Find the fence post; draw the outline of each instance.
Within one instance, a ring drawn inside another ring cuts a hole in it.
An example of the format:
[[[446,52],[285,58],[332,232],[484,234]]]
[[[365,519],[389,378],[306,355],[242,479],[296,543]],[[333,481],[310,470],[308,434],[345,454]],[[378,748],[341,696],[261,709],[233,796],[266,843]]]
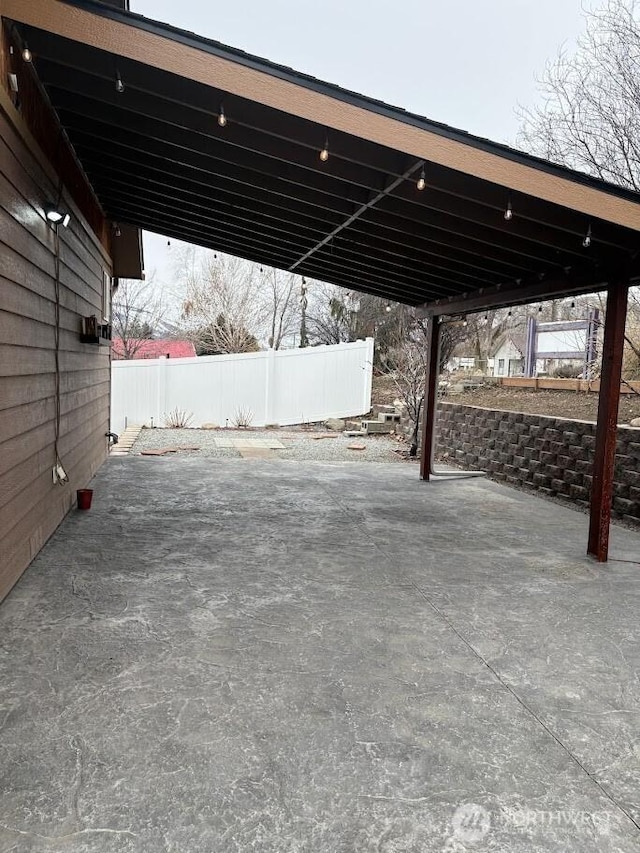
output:
[[[166,365],[167,361],[166,357],[160,357],[157,361],[157,369],[156,367],[157,380],[156,422],[154,426],[159,427],[166,412]]]
[[[364,377],[363,388],[363,403],[362,414],[366,414],[370,411],[371,407],[372,384],[373,374],[374,348],[374,337],[368,337],[365,341],[366,346],[365,351]]]
[[[264,425],[274,423],[273,413],[276,379],[276,351],[271,347],[266,354],[265,383],[265,394]]]

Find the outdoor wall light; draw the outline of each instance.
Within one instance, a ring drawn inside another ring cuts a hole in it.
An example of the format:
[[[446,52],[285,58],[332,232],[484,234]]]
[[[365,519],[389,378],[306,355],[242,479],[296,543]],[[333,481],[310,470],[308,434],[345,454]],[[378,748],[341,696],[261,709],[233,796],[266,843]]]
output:
[[[425,170],[423,167],[419,178],[416,185],[418,190],[423,191],[426,187],[426,179]]]
[[[49,203],[44,204],[44,210],[47,221],[54,225],[62,224],[66,229],[70,221],[70,214],[60,209],[59,205]]]
[[[119,71],[116,71],[115,82],[115,89],[117,93],[122,94],[125,90],[125,86],[122,79]]]
[[[226,127],[227,123],[227,118],[224,109],[223,105],[221,103],[217,121],[220,127]]]
[[[33,55],[26,42],[24,42],[24,46],[22,50],[22,57],[25,62],[31,63],[33,59]]]

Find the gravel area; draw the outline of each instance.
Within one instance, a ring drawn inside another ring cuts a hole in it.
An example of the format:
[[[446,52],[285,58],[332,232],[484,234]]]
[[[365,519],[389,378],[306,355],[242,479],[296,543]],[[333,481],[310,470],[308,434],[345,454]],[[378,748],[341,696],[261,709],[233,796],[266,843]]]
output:
[[[237,439],[276,439],[284,445],[285,449],[272,451],[273,457],[288,460],[312,461],[403,462],[402,454],[393,452],[406,446],[391,436],[348,437],[339,433],[332,433],[330,438],[313,438],[313,436],[328,435],[327,431],[297,430],[293,429],[265,430],[256,429],[238,430],[159,429],[143,429],[133,446],[130,455],[139,455],[143,450],[160,449],[167,447],[197,447],[199,450],[182,450],[172,455],[223,458],[240,458],[240,452],[234,448],[220,448],[216,446],[216,438],[221,437]],[[350,450],[349,445],[365,445],[365,450]]]

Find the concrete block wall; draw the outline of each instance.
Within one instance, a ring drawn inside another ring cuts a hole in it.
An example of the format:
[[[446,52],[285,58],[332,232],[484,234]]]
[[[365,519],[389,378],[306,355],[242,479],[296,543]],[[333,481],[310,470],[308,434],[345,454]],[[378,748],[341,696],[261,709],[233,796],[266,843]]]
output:
[[[436,455],[443,461],[449,460],[466,469],[484,470],[493,479],[579,504],[585,508],[589,504],[595,436],[595,423],[488,409],[444,402],[439,405],[437,418]],[[640,525],[640,428],[619,427],[618,434],[613,506],[613,516]]]

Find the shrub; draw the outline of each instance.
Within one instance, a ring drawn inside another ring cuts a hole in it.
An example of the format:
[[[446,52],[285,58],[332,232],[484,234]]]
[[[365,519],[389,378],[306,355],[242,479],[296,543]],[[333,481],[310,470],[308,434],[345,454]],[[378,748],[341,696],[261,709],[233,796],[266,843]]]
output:
[[[163,416],[164,423],[165,427],[175,429],[188,428],[193,418],[193,414],[175,407],[176,408]]]

